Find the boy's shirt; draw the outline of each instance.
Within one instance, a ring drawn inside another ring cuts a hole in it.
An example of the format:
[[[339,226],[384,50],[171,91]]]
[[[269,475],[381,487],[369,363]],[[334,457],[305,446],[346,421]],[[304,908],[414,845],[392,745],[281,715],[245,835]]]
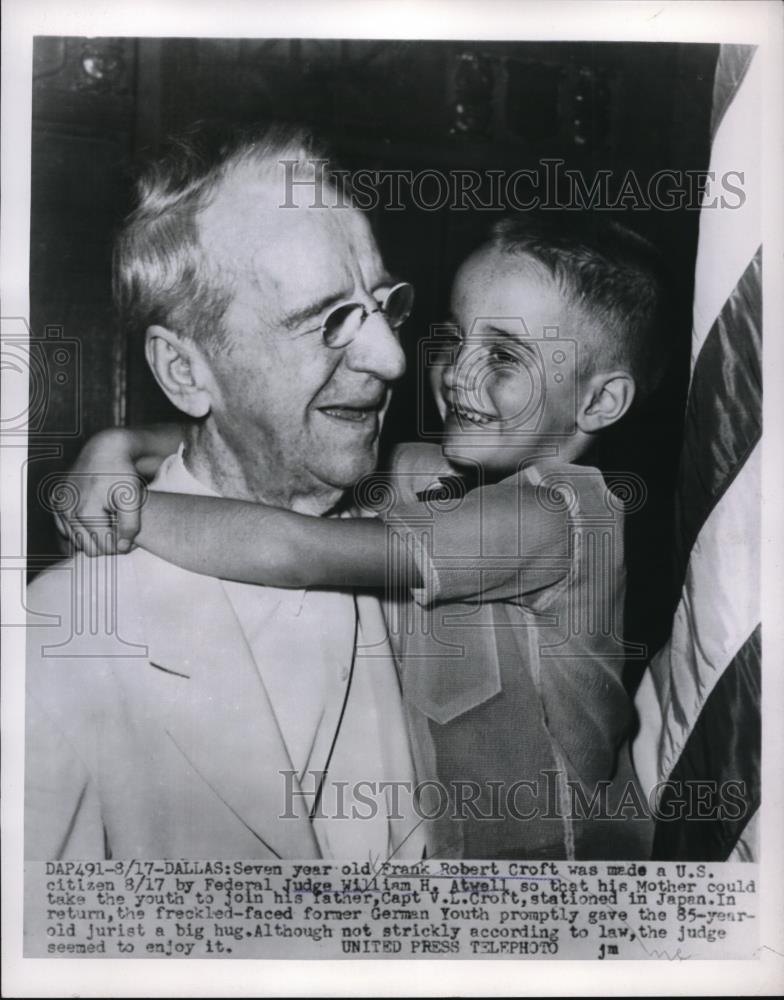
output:
[[[573,793],[565,779],[580,784],[589,800],[595,783],[615,777],[619,749],[631,725],[632,709],[621,680],[626,651],[621,638],[624,580],[622,505],[608,489],[599,470],[566,463],[550,464],[541,471],[530,467],[493,484],[462,490],[437,447],[412,443],[396,450],[389,475],[390,499],[384,516],[389,529],[391,558],[405,547],[415,557],[424,585],[413,592],[414,602],[393,602],[389,615],[390,634],[400,661],[403,689],[421,772],[444,783],[466,781],[479,784],[478,810],[483,816],[495,808],[491,783],[537,782],[516,792],[514,806],[522,812],[550,812],[547,818],[522,824],[502,820],[463,824],[465,856],[573,856],[581,854],[582,826],[568,819]],[[446,837],[454,838],[454,825],[445,824]]]

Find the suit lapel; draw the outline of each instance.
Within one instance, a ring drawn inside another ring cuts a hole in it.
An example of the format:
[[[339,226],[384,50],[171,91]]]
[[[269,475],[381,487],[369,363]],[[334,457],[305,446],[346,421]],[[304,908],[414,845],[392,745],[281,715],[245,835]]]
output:
[[[144,631],[149,653],[149,669],[157,673],[158,704],[169,736],[202,779],[253,834],[282,858],[318,857],[320,853],[295,775],[283,776],[294,771],[270,702],[221,581],[185,571],[140,551],[135,562],[136,580],[144,617]]]

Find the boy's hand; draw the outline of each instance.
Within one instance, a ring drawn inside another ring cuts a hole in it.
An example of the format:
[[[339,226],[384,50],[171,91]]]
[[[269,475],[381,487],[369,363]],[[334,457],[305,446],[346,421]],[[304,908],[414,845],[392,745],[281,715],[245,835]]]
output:
[[[132,459],[126,432],[121,429],[112,429],[98,433],[84,446],[72,468],[60,479],[52,493],[51,501],[58,530],[71,546],[93,556],[128,552],[140,528],[142,508],[146,494],[144,482],[137,472]]]

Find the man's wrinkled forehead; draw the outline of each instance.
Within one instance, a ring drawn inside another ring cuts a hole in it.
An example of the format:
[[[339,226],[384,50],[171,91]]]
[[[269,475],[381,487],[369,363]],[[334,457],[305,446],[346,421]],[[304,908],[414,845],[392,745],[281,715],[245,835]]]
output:
[[[269,293],[277,293],[287,300],[287,290],[306,289],[315,295],[335,292],[339,285],[349,291],[361,283],[371,288],[385,271],[381,256],[367,220],[356,209],[335,206],[324,194],[324,200],[331,207],[314,207],[312,189],[298,188],[294,207],[282,207],[285,199],[282,177],[276,171],[269,176],[245,166],[231,171],[221,183],[199,218],[200,242],[218,266],[233,278],[245,278]]]

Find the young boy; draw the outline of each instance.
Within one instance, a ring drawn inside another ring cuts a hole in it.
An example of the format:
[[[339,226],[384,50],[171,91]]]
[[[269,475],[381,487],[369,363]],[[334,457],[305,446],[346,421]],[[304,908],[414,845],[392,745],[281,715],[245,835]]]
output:
[[[400,662],[402,684],[419,774],[431,778],[422,807],[434,821],[435,854],[479,858],[644,857],[645,827],[624,743],[632,723],[631,706],[621,681],[626,649],[621,637],[624,589],[622,504],[607,488],[599,471],[581,463],[593,442],[656,384],[664,364],[661,287],[653,248],[632,232],[615,224],[547,225],[517,215],[498,222],[488,240],[458,269],[450,302],[456,343],[441,342],[442,359],[431,374],[444,424],[442,447],[416,443],[397,448],[389,472],[357,484],[356,507],[377,517],[314,518],[253,503],[150,492],[135,542],[186,569],[241,581],[286,587],[386,587],[389,628]],[[161,458],[171,452],[172,431],[110,431],[96,459],[81,459],[80,471],[99,471],[159,450]],[[414,598],[409,603],[394,592],[402,585]]]

